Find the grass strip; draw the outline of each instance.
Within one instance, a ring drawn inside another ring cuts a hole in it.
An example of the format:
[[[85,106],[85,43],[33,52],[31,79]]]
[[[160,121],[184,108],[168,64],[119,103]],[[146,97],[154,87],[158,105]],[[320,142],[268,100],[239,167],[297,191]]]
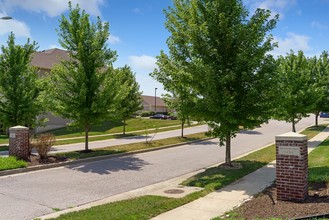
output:
[[[320,124],[322,125],[314,126],[309,127],[301,132],[299,133],[306,135],[308,138],[308,140],[312,138],[318,134],[320,132],[325,129],[328,125],[329,124]]]
[[[78,151],[62,153],[57,153],[56,156],[60,156],[65,157],[71,159],[79,159],[93,157],[109,155],[134,151],[140,150],[157,148],[170,145],[183,143],[205,139],[206,137],[204,132],[201,133],[198,133],[189,135],[185,135],[187,136],[183,138],[179,137],[176,137],[158,140],[153,141],[148,143],[143,142],[139,143],[135,143],[123,145],[113,146],[103,148],[95,149],[94,149],[90,152],[86,153],[82,151]]]
[[[213,191],[223,187],[248,174],[257,170],[275,159],[275,145],[270,146],[249,154],[233,162],[237,163],[241,163],[241,169],[227,169],[219,166],[208,169],[204,172],[190,178],[182,183],[184,185],[204,187],[204,190],[190,194],[182,198],[177,199],[155,196],[144,196],[122,201],[105,204],[81,211],[64,214],[57,218],[62,220],[69,219],[115,219],[132,219],[137,219],[144,220],[149,219],[162,213],[183,205],[204,196]],[[313,136],[316,132],[318,133],[323,129],[319,129],[316,131],[311,127],[305,131],[307,135]]]
[[[308,178],[309,182],[327,182],[329,185],[329,138],[328,138],[323,142],[315,149],[310,153],[308,158],[309,162],[309,174]]]
[[[181,122],[178,120],[167,120],[147,119],[137,118],[133,118],[126,121],[126,132],[131,132],[148,129],[180,125]],[[123,123],[120,121],[107,121],[98,126],[95,126],[89,134],[90,136],[95,135],[122,133],[123,131]],[[58,138],[84,137],[84,132],[78,129],[74,129],[69,127],[67,128],[61,128],[50,131],[52,133]]]
[[[0,157],[0,171],[7,170],[9,170],[19,168],[23,168],[27,167],[27,162],[20,160],[15,157],[11,156],[7,157]]]

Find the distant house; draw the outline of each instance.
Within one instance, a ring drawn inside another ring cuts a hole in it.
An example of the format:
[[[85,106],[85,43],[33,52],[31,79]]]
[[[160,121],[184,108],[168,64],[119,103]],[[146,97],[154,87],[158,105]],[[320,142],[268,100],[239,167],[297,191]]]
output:
[[[143,111],[147,111],[162,112],[168,112],[168,109],[164,101],[164,100],[159,97],[151,96],[142,95],[143,105]]]
[[[59,63],[62,60],[69,60],[69,55],[67,51],[55,48],[51,49],[37,52],[33,53],[31,63],[31,65],[38,68],[40,76],[44,75],[47,71],[49,73],[54,66],[54,65]],[[38,116],[38,118],[47,118],[48,120],[45,127],[38,127],[35,132],[40,132],[44,131],[58,128],[65,127],[68,122],[69,124],[70,120],[68,119],[64,119],[60,117],[55,116],[50,113],[46,113],[48,114]]]

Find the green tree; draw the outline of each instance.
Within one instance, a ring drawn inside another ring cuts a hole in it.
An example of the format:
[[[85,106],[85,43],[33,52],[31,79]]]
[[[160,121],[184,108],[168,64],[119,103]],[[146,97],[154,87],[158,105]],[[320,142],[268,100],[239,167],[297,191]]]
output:
[[[318,117],[321,111],[325,112],[329,111],[329,55],[327,51],[323,51],[319,58],[320,59],[313,58],[313,61],[310,61],[313,63],[312,67],[313,73],[312,82],[316,84],[317,93],[317,102],[315,102],[315,107],[314,111],[315,115],[315,125],[318,126]]]
[[[74,9],[69,2],[70,13],[67,18],[62,14],[58,31],[59,37],[59,41],[62,47],[68,50],[71,59],[68,61],[63,61],[51,71],[48,82],[49,96],[53,101],[51,105],[51,110],[56,114],[73,121],[72,125],[83,129],[85,133],[85,151],[89,151],[88,142],[88,135],[93,126],[108,118],[111,111],[115,106],[117,98],[116,92],[119,88],[115,80],[115,76],[112,64],[116,58],[116,53],[108,48],[106,43],[109,36],[109,23],[103,21],[98,17],[96,23],[91,23],[88,15],[83,9],[82,13],[78,5]]]
[[[118,81],[121,87],[120,92],[122,93],[119,95],[120,99],[117,103],[116,112],[116,113],[119,118],[123,120],[123,135],[125,135],[126,129],[126,120],[139,110],[143,109],[142,108],[142,105],[141,92],[139,92],[139,85],[135,79],[135,75],[132,71],[130,67],[126,66],[122,67],[124,68],[119,68],[116,70],[117,72]]]
[[[29,39],[24,45],[15,45],[15,37],[13,33],[8,36],[7,46],[1,46],[2,53],[0,56],[0,113],[2,122],[6,128],[18,125],[23,125],[32,127],[37,125],[37,117],[42,111],[39,95],[40,91],[40,83],[38,79],[37,69],[30,65],[32,53],[36,51],[37,47],[36,42],[30,43]]]
[[[158,57],[158,66],[166,71],[170,77],[171,67],[176,66],[181,70],[172,80],[179,83],[183,82],[197,97],[196,109],[200,117],[209,122],[213,129],[209,134],[219,138],[221,146],[226,145],[225,163],[231,167],[231,138],[235,136],[241,126],[252,128],[267,120],[269,116],[269,105],[271,101],[272,73],[275,67],[274,60],[271,56],[266,54],[273,49],[272,36],[267,33],[276,26],[277,17],[270,19],[271,14],[269,10],[257,9],[251,17],[240,0],[227,1],[223,0],[214,1],[210,0],[173,0],[173,6],[165,11],[167,20],[166,27],[171,34],[167,40],[169,51],[168,55],[163,52]]]
[[[287,122],[292,123],[292,131],[296,132],[295,124],[299,122],[303,117],[305,117],[315,109],[315,104],[319,98],[317,84],[313,82],[312,66],[317,61],[307,59],[302,51],[300,51],[296,54],[292,51],[284,57],[280,56],[277,61],[278,63],[278,73],[279,89],[280,93],[277,94],[278,100],[276,118]]]

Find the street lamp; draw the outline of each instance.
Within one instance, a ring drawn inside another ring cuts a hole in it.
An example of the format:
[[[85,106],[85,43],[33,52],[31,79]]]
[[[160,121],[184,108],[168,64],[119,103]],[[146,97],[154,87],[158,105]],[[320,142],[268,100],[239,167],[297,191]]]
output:
[[[9,16],[3,16],[5,17],[0,17],[0,19],[5,20],[11,20],[13,18]]]
[[[156,107],[156,94],[157,88],[155,88],[155,114],[157,112]]]

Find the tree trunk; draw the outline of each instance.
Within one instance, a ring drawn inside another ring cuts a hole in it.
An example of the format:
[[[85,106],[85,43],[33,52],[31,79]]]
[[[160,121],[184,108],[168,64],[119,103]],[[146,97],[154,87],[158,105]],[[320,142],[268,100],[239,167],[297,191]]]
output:
[[[185,119],[183,120],[182,118],[181,123],[181,138],[184,138],[184,127]]]
[[[295,132],[296,134],[295,121],[293,119],[292,124],[292,132]]]
[[[123,119],[123,135],[125,135],[126,131],[125,132],[126,128],[126,121],[127,120]]]
[[[319,111],[316,111],[315,116],[315,126],[318,126],[318,123]]]
[[[89,145],[88,141],[89,133],[89,128],[85,128],[85,152],[88,152],[89,150],[89,146],[88,143]]]
[[[228,132],[228,134],[226,136],[226,151],[225,164],[228,166],[232,166],[231,159],[231,139],[230,132]]]

